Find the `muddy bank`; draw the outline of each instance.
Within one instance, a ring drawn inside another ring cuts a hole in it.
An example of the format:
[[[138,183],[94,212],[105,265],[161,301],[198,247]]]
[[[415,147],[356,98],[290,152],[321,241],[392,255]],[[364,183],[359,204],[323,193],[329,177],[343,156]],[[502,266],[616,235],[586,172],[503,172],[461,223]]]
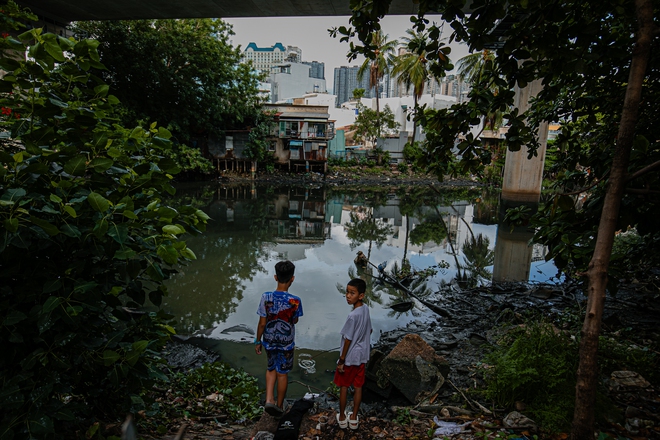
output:
[[[446,177],[441,183],[435,175],[398,171],[394,165],[390,167],[358,168],[332,168],[325,174],[313,172],[303,173],[289,173],[281,171],[271,173],[259,172],[253,178],[250,174],[227,172],[213,180],[228,184],[263,183],[281,185],[295,184],[300,185],[319,185],[340,186],[363,185],[384,185],[388,186],[407,185],[428,185],[473,186],[482,186],[478,181],[470,179],[458,179]]]
[[[393,386],[386,395],[365,389],[361,426],[358,431],[340,430],[334,419],[339,405],[334,395],[326,393],[316,397],[314,410],[305,416],[299,434],[317,439],[351,438],[428,438],[429,430],[437,428],[437,421],[463,425],[462,433],[453,438],[481,438],[487,432],[530,432],[529,427],[505,427],[505,420],[518,417],[511,409],[498,408],[490,402],[483,401],[468,391],[483,388],[481,365],[484,357],[493,345],[498,332],[505,328],[523,324],[530,314],[560,323],[568,316],[580,316],[587,300],[577,282],[569,282],[561,285],[530,285],[522,283],[501,284],[459,291],[451,288],[434,293],[426,300],[441,306],[448,316],[437,315],[382,334],[373,349],[387,354],[406,337],[416,335],[431,347],[435,354],[446,360],[448,368],[444,382],[435,393],[424,402],[413,403]],[[657,347],[660,342],[660,310],[658,306],[660,279],[659,272],[650,275],[649,279],[624,285],[615,297],[607,298],[604,318],[603,335],[618,336],[623,331],[640,346]],[[645,381],[630,372],[603,379],[610,396],[623,418],[620,424],[613,421],[600,429],[628,437],[657,438],[660,434],[658,383]],[[249,439],[261,431],[275,432],[277,421],[265,414],[259,420],[243,425],[189,420],[191,431],[199,438]],[[177,358],[190,366],[195,354],[191,351]],[[294,399],[288,399],[289,406]]]

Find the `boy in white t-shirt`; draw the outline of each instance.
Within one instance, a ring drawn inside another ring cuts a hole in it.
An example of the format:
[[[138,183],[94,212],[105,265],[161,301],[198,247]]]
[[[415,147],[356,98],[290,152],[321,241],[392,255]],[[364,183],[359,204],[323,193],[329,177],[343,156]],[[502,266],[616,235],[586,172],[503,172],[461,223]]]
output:
[[[370,338],[372,330],[368,307],[363,304],[366,288],[366,284],[364,280],[356,278],[347,283],[346,298],[348,304],[353,306],[341,331],[342,338],[339,358],[333,382],[340,388],[340,410],[336,417],[339,427],[343,429],[349,426],[353,429],[358,429],[359,423],[358,413],[362,397],[362,390],[365,380],[365,366],[369,359],[370,351]],[[353,411],[346,414],[348,388],[352,385],[354,387],[353,404]]]

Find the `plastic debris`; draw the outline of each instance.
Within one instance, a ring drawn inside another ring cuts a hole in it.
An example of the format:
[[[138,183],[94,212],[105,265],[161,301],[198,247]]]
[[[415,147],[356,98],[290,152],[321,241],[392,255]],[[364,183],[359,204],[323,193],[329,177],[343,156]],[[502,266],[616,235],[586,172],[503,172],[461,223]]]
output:
[[[438,437],[457,434],[463,432],[465,428],[473,422],[467,422],[463,424],[459,424],[454,422],[447,422],[440,420],[435,415],[434,419],[434,423],[438,426],[434,433],[434,437]]]

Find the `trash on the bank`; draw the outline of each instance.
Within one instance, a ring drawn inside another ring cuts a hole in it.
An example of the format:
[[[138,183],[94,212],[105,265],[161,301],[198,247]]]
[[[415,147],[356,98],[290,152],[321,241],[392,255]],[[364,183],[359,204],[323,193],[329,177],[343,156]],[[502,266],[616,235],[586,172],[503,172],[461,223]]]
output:
[[[441,421],[435,415],[434,419],[434,423],[438,426],[434,433],[434,437],[452,435],[457,434],[463,432],[465,428],[473,422],[467,422],[463,424],[459,424],[455,422],[449,422]]]
[[[315,367],[315,362],[310,354],[306,353],[298,354],[298,364],[303,370],[305,374],[313,374],[316,372]]]

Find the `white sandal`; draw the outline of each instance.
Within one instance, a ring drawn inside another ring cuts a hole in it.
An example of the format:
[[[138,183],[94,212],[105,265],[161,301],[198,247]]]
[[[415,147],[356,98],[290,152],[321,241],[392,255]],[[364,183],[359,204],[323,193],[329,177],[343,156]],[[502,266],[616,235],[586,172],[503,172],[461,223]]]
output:
[[[351,412],[350,411],[347,415],[348,424],[351,430],[357,430],[359,426],[359,417],[357,414],[355,420],[351,419],[351,417],[353,413]]]
[[[338,412],[336,415],[336,418],[339,428],[344,429],[345,429],[348,427],[349,421],[348,416],[345,412],[345,419],[340,421],[339,414]]]

